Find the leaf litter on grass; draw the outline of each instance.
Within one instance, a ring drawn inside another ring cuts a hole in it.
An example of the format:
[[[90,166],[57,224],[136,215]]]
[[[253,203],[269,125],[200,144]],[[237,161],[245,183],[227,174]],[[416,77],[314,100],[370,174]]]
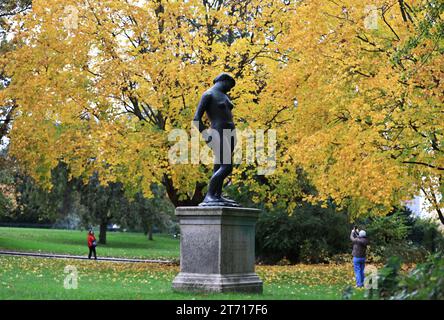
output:
[[[179,271],[179,267],[175,265],[150,263],[123,263],[82,260],[71,260],[13,257],[1,257],[0,262],[0,275],[2,282],[8,284],[11,280],[11,276],[18,278],[24,276],[31,276],[43,278],[45,274],[58,283],[66,276],[63,271],[66,265],[72,265],[76,267],[79,275],[84,279],[92,279],[124,284],[141,283],[146,284],[155,281],[170,282]],[[304,286],[309,288],[321,285],[335,286],[340,285],[349,285],[353,283],[353,270],[349,264],[337,265],[309,265],[299,264],[282,266],[270,265],[260,265],[256,267],[256,271],[265,284],[275,284],[279,287]],[[4,275],[9,275],[5,280]]]

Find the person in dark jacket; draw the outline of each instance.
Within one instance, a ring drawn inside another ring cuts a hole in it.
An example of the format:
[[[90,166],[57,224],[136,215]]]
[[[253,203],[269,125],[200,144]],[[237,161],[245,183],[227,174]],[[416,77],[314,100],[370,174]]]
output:
[[[94,231],[90,230],[88,233],[87,242],[89,250],[88,260],[89,258],[90,260],[93,253],[94,255],[94,259],[97,260],[96,249],[96,239],[94,233]]]
[[[369,241],[364,230],[359,231],[356,226],[351,233],[350,238],[353,244],[353,250],[352,250],[354,270],[356,278],[356,283],[357,287],[362,288],[364,285],[364,273],[366,257],[366,249],[369,243]]]

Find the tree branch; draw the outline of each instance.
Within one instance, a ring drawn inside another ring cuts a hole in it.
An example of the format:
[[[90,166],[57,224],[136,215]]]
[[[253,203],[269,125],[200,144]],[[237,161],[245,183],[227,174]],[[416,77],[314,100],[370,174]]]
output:
[[[427,163],[414,161],[404,161],[401,163],[410,164],[415,164],[429,167],[435,169],[439,170],[440,171],[444,171],[444,168],[442,167],[438,167]]]

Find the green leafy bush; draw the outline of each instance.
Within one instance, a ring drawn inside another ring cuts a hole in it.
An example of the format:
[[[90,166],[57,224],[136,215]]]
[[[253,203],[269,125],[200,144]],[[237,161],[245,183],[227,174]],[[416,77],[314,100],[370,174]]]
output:
[[[407,217],[399,212],[395,212],[394,214],[386,216],[378,217],[373,218],[367,226],[366,231],[370,234],[372,234],[372,242],[379,245],[384,245],[405,240],[409,233],[410,227],[407,223]]]
[[[368,261],[378,263],[380,262],[385,263],[390,257],[397,256],[407,263],[424,261],[429,254],[438,252],[444,248],[444,235],[438,230],[438,226],[434,222],[418,218],[413,216],[410,210],[403,208],[383,217],[374,217],[360,223],[361,227],[365,229],[370,240],[370,244],[367,256]]]
[[[426,262],[419,265],[407,274],[403,274],[400,270],[401,266],[401,259],[397,257],[392,257],[384,267],[378,271],[378,285],[376,289],[368,289],[367,298],[374,298],[392,300],[444,300],[444,253],[439,253],[429,256]]]
[[[295,210],[294,214],[289,216],[285,211],[269,212],[264,212],[260,217],[257,225],[256,240],[256,251],[259,261],[266,263],[276,263],[282,260],[287,260],[293,263],[301,262],[308,263],[327,263],[331,257],[336,254],[350,251],[349,230],[349,225],[346,215],[335,211],[333,207],[324,208],[308,204],[304,204]]]
[[[411,231],[408,237],[415,245],[420,245],[426,250],[431,253],[440,252],[444,251],[444,237],[442,233],[438,228],[436,222],[429,219],[415,219],[412,225]]]
[[[11,206],[11,201],[0,192],[0,217],[2,217],[7,216],[10,210]]]

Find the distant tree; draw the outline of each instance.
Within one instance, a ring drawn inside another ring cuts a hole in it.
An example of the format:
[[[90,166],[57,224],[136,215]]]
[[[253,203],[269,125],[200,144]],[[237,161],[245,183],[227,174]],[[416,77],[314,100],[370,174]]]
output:
[[[7,157],[5,150],[1,150],[0,153],[0,218],[9,216],[17,207],[17,198],[16,189],[14,185],[14,175],[16,168],[16,163],[11,159]]]
[[[88,184],[84,184],[80,181],[77,182],[81,197],[81,203],[87,208],[86,215],[81,218],[85,223],[99,224],[100,231],[99,236],[99,244],[106,244],[107,238],[107,227],[112,222],[118,222],[119,218],[128,213],[126,209],[128,208],[127,199],[125,198],[122,184],[117,182],[110,183],[105,186],[100,184],[99,178],[97,172],[90,177]]]
[[[131,213],[136,215],[136,220],[137,222],[148,236],[148,240],[153,240],[153,228],[156,227],[162,229],[166,228],[171,220],[171,217],[174,213],[174,207],[171,203],[166,195],[165,189],[160,185],[153,185],[152,188],[153,198],[145,198],[141,192],[137,193],[134,199],[130,204]]]
[[[75,205],[73,183],[68,181],[67,176],[68,172],[65,164],[61,163],[53,169],[51,177],[53,188],[50,190],[46,190],[36,183],[34,179],[28,175],[18,166],[17,162],[5,155],[2,162],[6,162],[10,165],[4,167],[0,161],[0,167],[3,167],[0,174],[2,178],[14,191],[14,199],[16,206],[8,211],[3,217],[11,221],[15,221],[35,223],[51,223],[60,218],[64,217],[74,210],[73,205]]]

